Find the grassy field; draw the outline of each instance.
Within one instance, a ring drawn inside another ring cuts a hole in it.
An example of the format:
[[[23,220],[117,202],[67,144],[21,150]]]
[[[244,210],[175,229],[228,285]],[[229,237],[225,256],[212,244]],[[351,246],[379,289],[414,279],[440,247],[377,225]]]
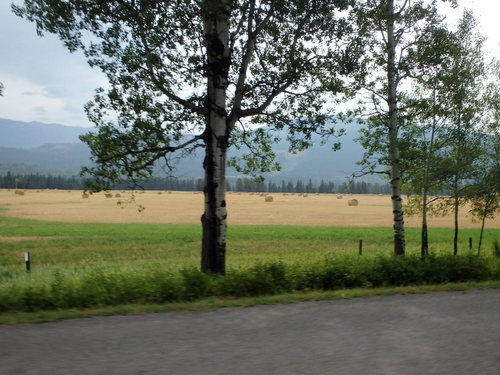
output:
[[[0,205],[0,299],[9,295],[10,301],[4,305],[5,312],[19,307],[25,311],[36,310],[44,306],[50,309],[68,308],[72,306],[89,307],[113,305],[130,302],[181,301],[212,295],[246,296],[287,292],[296,290],[335,289],[347,286],[366,286],[411,285],[422,275],[424,283],[442,279],[425,274],[442,268],[443,282],[452,281],[484,280],[478,273],[488,269],[498,276],[500,264],[493,254],[493,242],[500,237],[500,228],[488,228],[485,233],[482,263],[467,257],[457,262],[447,259],[439,260],[414,274],[412,267],[419,267],[419,229],[410,227],[407,231],[408,262],[388,261],[392,247],[392,228],[385,226],[365,226],[371,223],[368,219],[358,226],[230,225],[227,246],[228,281],[210,280],[192,270],[199,268],[201,228],[199,224],[175,224],[127,223],[127,215],[122,216],[122,223],[93,223],[85,222],[34,220],[22,217],[40,217],[55,218],[54,212],[62,207],[85,204],[70,199],[76,192],[49,192],[45,198],[42,193],[32,193],[34,201],[19,200]],[[430,253],[437,256],[451,254],[453,232],[452,228],[430,228]],[[460,231],[460,255],[474,254],[475,247],[470,252],[468,238],[472,237],[476,247],[480,229],[467,228]],[[31,253],[32,271],[28,274],[24,269],[24,262],[21,256],[26,250]],[[358,256],[358,240],[363,240],[363,257]],[[160,291],[153,289],[159,279],[165,282]],[[93,289],[100,290],[101,295],[82,295]],[[107,210],[121,212],[115,201]],[[258,198],[249,195],[244,199],[249,202]],[[149,194],[152,200],[162,196],[158,194]],[[298,196],[285,198],[301,202]],[[336,202],[341,200],[331,197],[323,198]],[[325,202],[318,201],[316,211]],[[387,274],[379,280],[378,272]],[[178,193],[181,201],[187,194]],[[150,297],[141,300],[143,292]],[[170,289],[176,290],[175,296],[170,294]],[[45,304],[44,298],[53,302]],[[394,270],[400,273],[393,277]]]
[[[26,190],[23,196],[17,195],[12,191],[0,188],[0,203],[8,207],[4,214],[13,217],[48,221],[71,222],[79,223],[83,222],[179,224],[199,224],[203,208],[203,195],[199,192],[173,192],[147,191],[136,194],[132,203],[130,193],[114,191],[111,198],[106,198],[104,193],[95,194],[84,200],[80,191],[44,190]],[[306,196],[295,194],[272,194],[273,202],[266,202],[262,195],[251,193],[227,193],[228,225],[279,225],[345,227],[392,227],[392,212],[390,196],[384,195],[360,195],[310,194]],[[436,228],[449,228],[453,226],[453,215],[430,218],[429,226]],[[471,220],[467,206],[460,211],[460,227],[465,228],[479,228],[480,224]],[[420,227],[419,217],[406,217],[405,222],[408,227]],[[486,222],[486,228],[500,228],[500,217]],[[358,199],[359,206],[347,206],[350,199]],[[139,206],[145,207],[143,211],[139,212]]]
[[[22,269],[21,253],[28,250],[31,254],[33,270],[57,267],[85,266],[96,264],[114,267],[131,267],[151,263],[160,264],[164,267],[175,269],[199,265],[201,229],[199,225],[189,224],[155,224],[67,223],[38,221],[0,216],[0,263],[4,270]],[[390,255],[392,245],[392,229],[383,227],[359,228],[333,227],[257,226],[230,226],[228,237],[227,261],[229,268],[247,267],[256,263],[280,260],[287,263],[307,263],[334,256],[352,256],[358,254],[358,241],[363,239],[363,256]],[[436,254],[451,252],[453,230],[448,228],[435,228],[430,230],[430,252]],[[472,237],[476,245],[479,234],[479,229],[462,229],[459,253],[469,253],[468,238]],[[407,228],[408,254],[419,254],[419,229]],[[494,239],[500,237],[500,229],[488,229],[484,238],[485,254],[490,253]]]

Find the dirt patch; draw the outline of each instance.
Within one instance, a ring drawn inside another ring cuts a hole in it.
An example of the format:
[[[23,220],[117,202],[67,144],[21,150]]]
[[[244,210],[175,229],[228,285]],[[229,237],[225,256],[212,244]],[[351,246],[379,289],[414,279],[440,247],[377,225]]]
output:
[[[0,243],[11,242],[32,241],[38,240],[57,239],[62,238],[64,237],[56,236],[0,236]]]

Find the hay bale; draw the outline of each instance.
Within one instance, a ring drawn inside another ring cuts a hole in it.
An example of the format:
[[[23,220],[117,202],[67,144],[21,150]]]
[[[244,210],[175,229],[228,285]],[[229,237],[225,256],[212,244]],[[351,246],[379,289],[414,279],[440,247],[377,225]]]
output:
[[[113,196],[113,194],[109,193],[105,193],[105,197],[108,198],[112,198]]]
[[[160,191],[156,194],[161,195],[162,195],[162,192]]]
[[[172,192],[170,191],[168,192],[166,193],[168,194],[172,194]]]
[[[118,198],[122,196],[121,195],[120,193],[116,193],[115,196],[116,197]]]
[[[89,194],[85,193],[83,193],[82,196],[83,199],[88,199],[89,198]]]
[[[304,199],[305,197],[309,197],[308,196],[307,194],[303,194]]]
[[[24,196],[25,193],[23,192],[25,191],[17,190],[15,192],[16,195]]]
[[[348,200],[348,206],[358,206],[359,203],[357,199],[352,199]]]
[[[343,196],[342,195],[338,195],[337,198],[338,199],[343,199]]]
[[[265,202],[273,202],[273,196],[269,195],[265,197]]]

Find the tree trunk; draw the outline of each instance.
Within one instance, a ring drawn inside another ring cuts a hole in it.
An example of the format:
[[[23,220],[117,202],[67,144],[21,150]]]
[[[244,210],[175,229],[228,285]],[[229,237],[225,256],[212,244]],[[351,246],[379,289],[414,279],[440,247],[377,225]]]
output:
[[[436,88],[434,84],[433,93],[433,114],[431,132],[431,136],[426,160],[425,165],[423,187],[422,210],[422,218],[421,241],[421,256],[424,257],[428,256],[429,252],[428,247],[428,227],[427,222],[428,202],[428,198],[430,187],[430,181],[429,174],[432,162],[431,162],[434,150],[434,141],[436,132],[437,124],[435,111],[436,103]]]
[[[456,181],[455,185],[455,189],[454,208],[454,231],[453,250],[453,254],[457,256],[458,250],[458,242],[459,222],[458,223],[459,206],[458,187]]]
[[[485,225],[486,215],[487,217],[486,213],[484,213],[482,219],[482,223],[481,227],[479,240],[478,247],[477,255],[479,256],[480,254],[482,244],[483,234]]]
[[[429,252],[428,247],[428,235],[427,214],[427,209],[426,202],[423,210],[421,234],[421,256],[424,257],[428,256]]]
[[[208,109],[207,122],[205,133],[205,152],[204,167],[205,175],[204,198],[204,212],[201,219],[203,232],[202,241],[201,270],[206,273],[225,274],[225,255],[226,249],[227,215],[225,195],[226,184],[225,177],[226,157],[229,135],[226,106],[226,94],[230,61],[228,44],[229,36],[229,16],[230,8],[227,1],[208,0],[203,3],[203,22],[205,43],[207,51],[207,96],[206,103]]]
[[[398,131],[398,113],[397,90],[397,71],[395,59],[396,51],[396,47],[394,33],[394,0],[388,0],[387,37],[387,68],[388,90],[389,126],[389,155],[391,167],[391,195],[393,212],[394,244],[394,252],[398,255],[405,255],[405,240],[404,217],[401,193],[400,163],[399,156]]]

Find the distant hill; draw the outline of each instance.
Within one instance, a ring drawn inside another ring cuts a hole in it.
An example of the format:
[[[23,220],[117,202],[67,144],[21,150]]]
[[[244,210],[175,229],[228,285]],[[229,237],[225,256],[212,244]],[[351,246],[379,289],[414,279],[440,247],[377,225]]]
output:
[[[8,170],[14,173],[23,173],[27,171],[44,174],[48,173],[70,175],[78,173],[81,166],[90,164],[90,153],[86,145],[79,140],[78,136],[87,132],[92,129],[80,127],[73,127],[56,124],[47,124],[36,122],[23,122],[4,119],[0,119],[0,173],[4,173]],[[305,151],[297,154],[290,154],[285,140],[274,146],[278,161],[282,164],[282,171],[267,174],[267,179],[276,180],[311,179],[315,181],[323,180],[341,180],[359,168],[354,164],[362,157],[362,147],[354,140],[358,135],[358,125],[348,125],[346,134],[342,139],[342,149],[336,153],[331,150],[331,144],[320,146],[318,141],[316,145]],[[182,178],[200,177],[203,175],[202,162],[203,158],[202,151],[182,159],[176,165],[175,176]],[[227,172],[228,177],[237,177],[238,173],[230,167]],[[378,177],[364,179],[378,182]]]
[[[0,163],[31,165],[38,165],[45,168],[78,171],[81,166],[89,164],[90,153],[88,147],[81,142],[79,143],[69,143],[47,144],[34,148],[22,148],[0,147]]]
[[[29,149],[39,147],[45,144],[74,143],[80,143],[78,136],[89,131],[89,128],[68,126],[57,124],[47,124],[39,122],[24,122],[0,118],[0,147],[4,147],[25,149]]]

